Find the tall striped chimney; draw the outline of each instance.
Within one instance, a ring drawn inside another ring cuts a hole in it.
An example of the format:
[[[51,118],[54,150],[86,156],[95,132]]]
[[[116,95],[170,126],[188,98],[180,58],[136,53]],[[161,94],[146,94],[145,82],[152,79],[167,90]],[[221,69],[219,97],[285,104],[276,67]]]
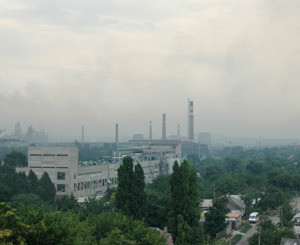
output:
[[[194,122],[193,105],[193,101],[190,101],[190,99],[188,99],[188,140],[194,140]]]

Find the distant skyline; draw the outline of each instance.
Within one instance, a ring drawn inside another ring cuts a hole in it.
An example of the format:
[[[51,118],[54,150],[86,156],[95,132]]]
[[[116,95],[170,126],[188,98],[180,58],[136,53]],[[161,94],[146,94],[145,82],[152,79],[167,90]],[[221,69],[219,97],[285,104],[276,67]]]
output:
[[[162,113],[167,115],[167,135],[177,135],[177,125],[180,124],[180,133],[185,136],[187,129],[187,98],[194,101],[195,141],[199,132],[221,133],[228,136],[279,138],[300,138],[300,81],[300,1],[260,0],[232,0],[224,1],[168,0],[156,2],[143,0],[83,1],[2,0],[0,7],[0,129],[14,130],[15,122],[21,122],[24,133],[30,124],[37,130],[44,129],[52,137],[73,137],[81,141],[81,126],[85,125],[85,138],[91,140],[100,138],[114,140],[115,124],[119,123],[119,138],[130,137],[135,133],[141,133],[148,137],[150,119],[153,126],[153,138],[161,138]]]

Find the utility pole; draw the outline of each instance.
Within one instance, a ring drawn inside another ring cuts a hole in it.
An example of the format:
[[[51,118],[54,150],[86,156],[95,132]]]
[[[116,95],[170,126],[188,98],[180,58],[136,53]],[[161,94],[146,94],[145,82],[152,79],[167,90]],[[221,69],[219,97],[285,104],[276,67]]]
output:
[[[258,245],[262,244],[261,243],[261,225],[259,222],[259,236]]]
[[[214,201],[216,197],[215,196],[215,183],[214,186]]]
[[[281,223],[280,221],[281,225],[281,229],[283,229],[283,208],[282,206],[280,213]]]

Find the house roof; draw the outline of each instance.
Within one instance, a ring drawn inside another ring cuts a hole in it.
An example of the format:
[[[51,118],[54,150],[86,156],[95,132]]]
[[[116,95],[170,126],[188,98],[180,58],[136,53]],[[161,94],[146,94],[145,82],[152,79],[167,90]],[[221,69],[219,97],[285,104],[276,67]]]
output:
[[[213,204],[213,199],[204,199],[202,203],[200,203],[200,208],[208,208],[212,206]]]
[[[231,196],[228,197],[228,202],[227,207],[231,210],[240,210],[245,209],[245,204],[237,199]]]
[[[229,213],[225,215],[229,218],[237,218],[242,215],[240,214],[242,213]]]
[[[296,214],[293,218],[293,221],[295,219],[299,219],[300,217],[300,212]]]

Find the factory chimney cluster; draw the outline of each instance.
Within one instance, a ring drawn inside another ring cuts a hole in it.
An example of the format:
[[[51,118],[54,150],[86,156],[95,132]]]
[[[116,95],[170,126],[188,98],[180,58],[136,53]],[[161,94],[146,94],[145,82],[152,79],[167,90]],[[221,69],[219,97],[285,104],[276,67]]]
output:
[[[193,101],[189,99],[188,100],[188,111],[187,134],[187,139],[191,141],[194,141],[194,114]],[[162,114],[162,140],[165,141],[167,140],[167,136],[166,119],[166,114]],[[116,123],[115,126],[115,142],[118,146],[119,143],[119,140],[118,123]],[[149,121],[149,141],[150,143],[153,141],[152,132],[152,121]],[[180,138],[180,124],[178,124],[177,127],[177,137]],[[82,126],[82,143],[84,143],[84,126]]]

